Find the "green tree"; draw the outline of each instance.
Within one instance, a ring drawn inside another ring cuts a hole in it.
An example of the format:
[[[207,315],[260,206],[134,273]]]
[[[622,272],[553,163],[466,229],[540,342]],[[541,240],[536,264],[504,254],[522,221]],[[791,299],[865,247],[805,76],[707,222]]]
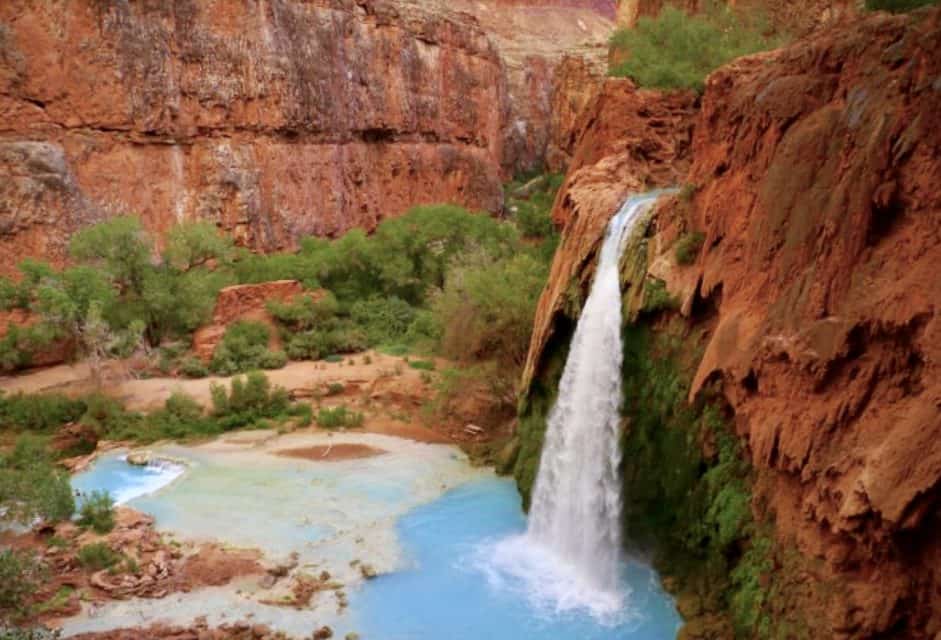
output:
[[[225,263],[231,260],[234,249],[231,238],[220,234],[216,226],[207,222],[184,222],[174,227],[168,232],[166,240],[166,247],[163,253],[164,261],[174,268],[183,271],[189,271],[197,267],[203,266],[212,261]]]
[[[502,364],[501,371],[507,376],[515,379],[524,364],[529,345],[536,305],[547,278],[549,268],[543,263],[525,252],[495,260],[486,251],[478,251],[465,258],[449,271],[444,288],[434,297],[432,310],[441,328],[441,351],[447,357],[468,360],[496,360]]]
[[[143,294],[145,274],[150,266],[153,249],[152,241],[142,227],[137,217],[125,216],[113,218],[83,229],[75,234],[70,243],[70,251],[74,259],[99,265],[107,271],[123,293]]]

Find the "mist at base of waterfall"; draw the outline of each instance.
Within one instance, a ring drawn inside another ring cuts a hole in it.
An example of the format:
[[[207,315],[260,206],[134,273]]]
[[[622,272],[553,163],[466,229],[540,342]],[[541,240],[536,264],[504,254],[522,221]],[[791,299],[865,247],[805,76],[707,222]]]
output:
[[[400,520],[396,531],[412,566],[369,582],[350,601],[359,618],[361,636],[386,640],[480,640],[557,640],[563,638],[583,640],[673,640],[682,623],[670,596],[661,589],[656,573],[646,564],[627,560],[620,568],[618,589],[612,594],[585,589],[577,573],[547,550],[526,542],[526,521],[514,483],[506,478],[474,481],[453,490],[431,503],[415,509]]]

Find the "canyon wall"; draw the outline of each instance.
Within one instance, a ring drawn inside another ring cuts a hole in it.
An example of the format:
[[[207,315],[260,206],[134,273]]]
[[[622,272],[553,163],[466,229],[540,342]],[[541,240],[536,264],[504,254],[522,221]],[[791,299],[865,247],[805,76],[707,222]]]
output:
[[[751,536],[767,531],[773,546],[758,563],[746,537],[737,546],[755,569],[755,581],[742,584],[742,572],[732,576],[732,607],[747,587],[752,609],[778,631],[803,629],[807,637],[858,638],[933,638],[941,631],[941,566],[937,535],[941,503],[941,328],[937,314],[941,285],[936,273],[941,250],[941,9],[902,15],[874,14],[820,31],[786,48],[741,59],[710,75],[694,129],[691,167],[680,194],[663,199],[635,256],[642,264],[641,277],[625,284],[626,309],[656,337],[659,332],[682,347],[682,358],[690,362],[690,407],[710,398],[722,409],[752,469],[751,510],[758,525]],[[594,199],[580,190],[581,168],[570,174],[556,202],[554,218],[565,227],[551,282],[540,302],[526,376],[525,408],[546,392],[577,309],[603,229],[624,196]],[[636,148],[659,145],[647,126],[619,132],[607,119],[593,119],[575,157],[600,149],[592,167],[605,166],[616,140],[651,138]],[[703,234],[687,265],[677,263],[677,241]],[[664,286],[675,302],[632,293],[636,286]],[[706,460],[715,459],[716,440],[692,433]],[[619,177],[592,190],[610,194],[637,182]],[[686,638],[719,637],[697,625],[687,629]],[[663,428],[683,428],[678,417],[666,417]],[[668,574],[675,570],[667,557],[660,566]],[[651,478],[665,469],[642,469]],[[686,610],[703,613],[702,603]]]
[[[555,123],[550,116],[553,93],[566,82],[556,71],[566,52],[596,68],[602,65],[613,6],[603,1],[445,3],[404,0],[269,0],[258,2],[184,0],[174,3],[16,0],[0,5],[0,271],[7,273],[26,255],[61,261],[69,235],[82,226],[116,214],[137,213],[148,229],[159,232],[187,218],[212,221],[247,247],[262,250],[288,249],[303,235],[335,236],[354,226],[367,228],[416,204],[447,201],[497,213],[502,207],[502,181],[518,171],[542,165]]]

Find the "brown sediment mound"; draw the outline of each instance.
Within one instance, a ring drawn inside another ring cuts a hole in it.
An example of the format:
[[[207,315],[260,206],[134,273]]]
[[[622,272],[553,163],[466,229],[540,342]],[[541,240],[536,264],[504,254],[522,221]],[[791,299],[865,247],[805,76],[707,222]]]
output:
[[[3,542],[14,548],[38,553],[50,576],[32,596],[33,604],[46,603],[40,620],[50,620],[79,613],[79,594],[93,601],[117,600],[135,597],[160,598],[175,592],[187,592],[200,587],[224,585],[236,578],[264,573],[260,562],[261,554],[255,550],[234,550],[212,543],[196,545],[166,541],[154,528],[153,518],[124,506],[115,509],[115,527],[105,536],[82,530],[70,522],[16,536],[7,535]],[[103,542],[119,559],[110,569],[96,570],[84,567],[78,558],[78,552],[84,545]],[[48,607],[63,587],[72,588],[73,594],[53,608]]]
[[[279,456],[317,461],[335,461],[367,458],[381,455],[387,453],[385,450],[367,445],[355,443],[338,443],[330,445],[321,445],[280,450],[274,453]]]

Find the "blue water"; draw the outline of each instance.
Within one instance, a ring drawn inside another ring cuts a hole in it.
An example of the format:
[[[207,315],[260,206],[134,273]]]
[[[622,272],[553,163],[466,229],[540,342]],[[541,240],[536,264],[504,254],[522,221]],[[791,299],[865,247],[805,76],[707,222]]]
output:
[[[657,575],[643,563],[631,561],[622,566],[623,609],[616,619],[599,619],[583,609],[554,607],[551,599],[540,598],[540,587],[557,579],[544,555],[529,553],[531,545],[523,538],[526,522],[515,485],[509,480],[486,476],[466,483],[430,503],[412,509],[396,520],[396,536],[404,554],[405,567],[349,590],[350,606],[340,618],[330,622],[339,636],[354,630],[365,639],[415,640],[673,640],[681,623],[671,599],[660,589]],[[302,539],[320,538],[317,522],[297,522],[297,509],[322,516],[322,523],[337,523],[348,517],[353,495],[368,494],[368,501],[356,508],[379,512],[390,509],[389,500],[397,498],[409,483],[379,457],[343,472],[337,466],[299,465],[282,461],[268,469],[213,464],[188,451],[186,473],[177,481],[184,468],[175,465],[131,467],[117,453],[101,457],[91,469],[73,478],[73,487],[84,492],[105,488],[135,508],[155,516],[158,524],[185,536],[203,532],[204,520],[216,521],[213,530],[224,539],[241,539],[278,552],[299,546]],[[521,548],[524,568],[531,574],[526,581],[504,571],[508,554],[512,562]],[[282,609],[271,606],[272,618],[264,622],[277,625]],[[331,498],[311,502],[312,494],[325,491]],[[343,553],[324,546],[318,553]],[[349,482],[358,488],[352,494]]]
[[[124,504],[141,497],[155,492],[171,483],[185,472],[185,468],[181,465],[161,462],[144,466],[129,465],[121,454],[111,454],[97,459],[91,468],[73,477],[71,482],[73,489],[79,492],[79,506],[84,498],[93,491],[108,491],[117,504]]]
[[[357,615],[358,630],[364,638],[391,640],[478,640],[485,637],[489,640],[673,640],[681,623],[672,601],[660,588],[655,572],[640,562],[627,562],[623,568],[623,586],[629,593],[621,619],[605,625],[585,611],[556,612],[521,591],[511,581],[503,582],[487,579],[493,570],[488,565],[488,552],[499,540],[524,533],[526,523],[514,483],[501,478],[472,482],[449,492],[434,502],[414,510],[399,520],[397,531],[412,564],[410,568],[373,579],[354,595],[350,602]]]

